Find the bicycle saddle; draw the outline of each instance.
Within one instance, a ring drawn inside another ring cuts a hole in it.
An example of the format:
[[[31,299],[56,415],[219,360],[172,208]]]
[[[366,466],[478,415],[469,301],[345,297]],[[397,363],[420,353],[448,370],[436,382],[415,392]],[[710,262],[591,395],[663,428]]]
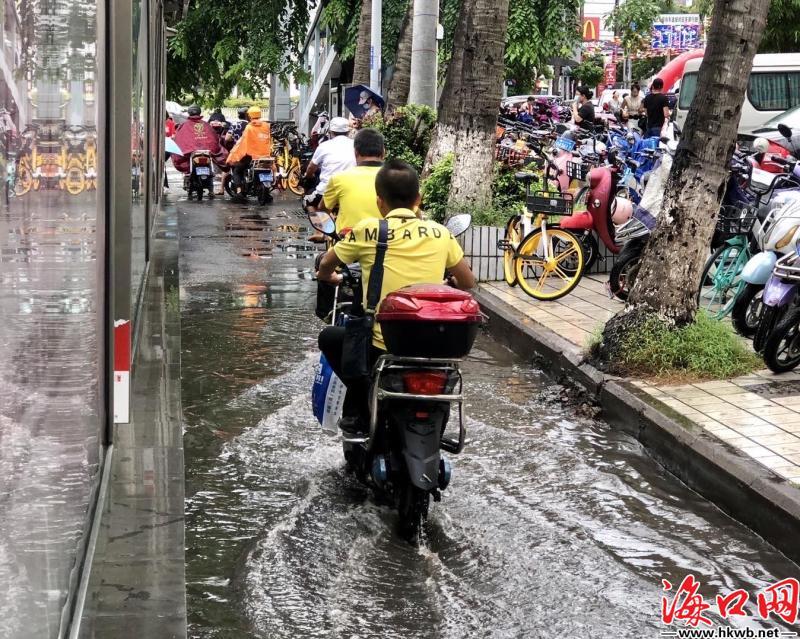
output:
[[[515,179],[522,181],[530,181],[537,178],[536,174],[530,172],[523,171],[515,173]]]

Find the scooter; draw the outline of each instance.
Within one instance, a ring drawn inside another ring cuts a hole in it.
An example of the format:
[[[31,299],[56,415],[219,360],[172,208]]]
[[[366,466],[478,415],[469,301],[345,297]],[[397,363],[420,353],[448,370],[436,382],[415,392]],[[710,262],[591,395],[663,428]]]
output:
[[[343,436],[343,449],[347,467],[362,482],[393,503],[399,513],[399,534],[411,541],[416,539],[428,514],[430,500],[439,501],[452,478],[452,464],[440,451],[458,454],[463,450],[466,440],[463,385],[461,361],[469,353],[483,318],[478,304],[470,294],[444,285],[413,285],[388,294],[378,307],[376,318],[381,327],[387,349],[374,366],[370,380],[369,431],[362,436],[349,433]],[[337,308],[337,322],[345,322],[348,313],[356,311],[361,298],[360,276],[347,267],[343,272],[343,283],[354,290],[354,302]],[[332,219],[309,216],[312,226],[332,239],[337,238]],[[456,215],[446,225],[454,235],[465,232],[470,223],[470,215]],[[458,407],[458,434],[448,435],[447,428],[453,403]],[[331,393],[326,391],[322,403],[330,403]],[[318,414],[321,424],[325,418]]]
[[[195,192],[197,193],[197,200],[202,201],[204,190],[208,190],[209,199],[214,199],[212,160],[211,152],[207,150],[197,150],[190,154],[189,172],[184,177],[184,183],[183,187],[188,193],[188,199],[192,199]]]
[[[254,158],[246,171],[242,194],[245,198],[249,196],[256,196],[259,204],[263,206],[273,201],[272,191],[275,187],[274,166],[275,162],[272,156]],[[235,199],[237,195],[235,191],[232,174],[227,174],[223,180],[223,188],[230,197]]]

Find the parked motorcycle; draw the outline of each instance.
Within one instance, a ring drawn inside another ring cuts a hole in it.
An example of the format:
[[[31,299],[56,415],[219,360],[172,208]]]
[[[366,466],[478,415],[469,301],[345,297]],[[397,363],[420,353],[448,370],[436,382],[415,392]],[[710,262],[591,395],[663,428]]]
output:
[[[195,192],[199,202],[203,199],[204,190],[208,190],[209,199],[214,199],[212,160],[212,155],[210,151],[206,150],[198,150],[190,153],[189,172],[184,177],[183,189],[188,192],[188,199],[192,199]]]
[[[452,479],[452,464],[440,451],[458,454],[464,448],[466,435],[461,360],[469,353],[482,320],[479,306],[469,293],[442,285],[413,285],[391,293],[380,304],[376,317],[381,327],[388,352],[378,359],[372,372],[369,406],[370,418],[369,431],[363,436],[343,435],[343,449],[348,468],[364,483],[392,502],[399,513],[399,533],[411,541],[416,538],[428,513],[430,499],[438,501]],[[343,285],[353,290],[353,302],[337,303],[334,314],[337,323],[344,321],[361,299],[360,274],[354,269],[344,268]],[[309,216],[312,226],[332,239],[337,239],[332,219]],[[454,235],[462,234],[470,224],[470,215],[456,215],[446,225]],[[446,433],[452,404],[457,405],[458,429],[456,436]],[[330,400],[330,394],[326,392],[323,403]]]
[[[273,202],[272,191],[274,187],[274,158],[268,157],[253,158],[250,166],[245,173],[245,180],[242,192],[244,196],[255,196],[260,206]],[[232,198],[236,198],[232,175],[228,173],[223,180],[223,187],[226,193]]]

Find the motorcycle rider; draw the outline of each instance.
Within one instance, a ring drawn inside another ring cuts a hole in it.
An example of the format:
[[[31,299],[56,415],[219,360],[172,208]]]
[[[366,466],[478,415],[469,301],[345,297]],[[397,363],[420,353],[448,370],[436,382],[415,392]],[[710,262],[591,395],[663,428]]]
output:
[[[380,300],[390,293],[408,285],[426,283],[441,283],[446,270],[450,272],[452,283],[460,289],[469,289],[475,285],[475,279],[458,243],[447,228],[435,222],[420,219],[414,212],[420,204],[419,177],[414,168],[401,160],[389,160],[377,173],[375,183],[378,210],[388,223],[389,236],[384,261],[384,271]],[[336,285],[341,284],[342,276],[334,271],[338,266],[357,262],[361,265],[364,301],[366,305],[367,284],[375,258],[379,220],[369,217],[358,223],[343,240],[334,245],[322,258],[317,275],[319,280]],[[340,428],[347,432],[363,432],[368,426],[367,412],[369,379],[348,379],[342,376],[342,352],[345,334],[345,327],[327,326],[319,335],[319,346],[336,374],[340,377],[347,387]],[[379,325],[376,321],[373,330],[371,358],[373,364],[386,350]]]
[[[238,121],[232,124],[227,134],[231,139],[234,144],[240,140],[245,128],[249,122],[248,111],[249,107],[245,106],[238,109],[237,113]]]
[[[208,150],[212,155],[214,162],[217,166],[224,166],[229,152],[221,145],[219,137],[210,124],[202,119],[200,106],[192,105],[187,109],[188,117],[177,129],[174,139],[179,148],[183,151],[183,155],[172,154],[173,166],[184,174],[189,173],[191,152],[201,150]]]
[[[313,180],[316,173],[320,171],[319,180],[313,192],[305,197],[304,202],[308,210],[316,210],[321,201],[330,178],[337,173],[352,168],[356,165],[353,139],[348,136],[350,129],[350,124],[347,118],[335,117],[330,121],[329,130],[332,137],[318,146],[307,168],[305,176],[306,181]]]
[[[375,187],[375,179],[384,159],[385,151],[383,135],[375,128],[364,128],[359,131],[354,139],[354,153],[357,166],[335,174],[330,179],[324,193],[323,202],[325,209],[331,212],[338,208],[336,220],[336,229],[340,234],[346,229],[353,229],[362,219],[373,218],[380,218]]]
[[[228,158],[228,163],[232,169],[234,188],[236,194],[234,199],[241,202],[246,201],[245,188],[245,173],[250,166],[254,158],[267,157],[271,156],[271,130],[269,122],[261,121],[261,109],[257,106],[251,106],[247,112],[249,123],[245,126],[241,137],[232,149]],[[270,194],[268,201],[273,200]]]

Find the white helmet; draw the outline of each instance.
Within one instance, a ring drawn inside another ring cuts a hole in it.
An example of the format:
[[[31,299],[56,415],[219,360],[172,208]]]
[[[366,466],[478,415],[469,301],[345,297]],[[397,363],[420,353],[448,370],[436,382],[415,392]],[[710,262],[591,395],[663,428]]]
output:
[[[341,134],[350,132],[350,123],[348,119],[343,117],[334,117],[330,122],[329,126],[329,130],[333,133],[339,133]]]

